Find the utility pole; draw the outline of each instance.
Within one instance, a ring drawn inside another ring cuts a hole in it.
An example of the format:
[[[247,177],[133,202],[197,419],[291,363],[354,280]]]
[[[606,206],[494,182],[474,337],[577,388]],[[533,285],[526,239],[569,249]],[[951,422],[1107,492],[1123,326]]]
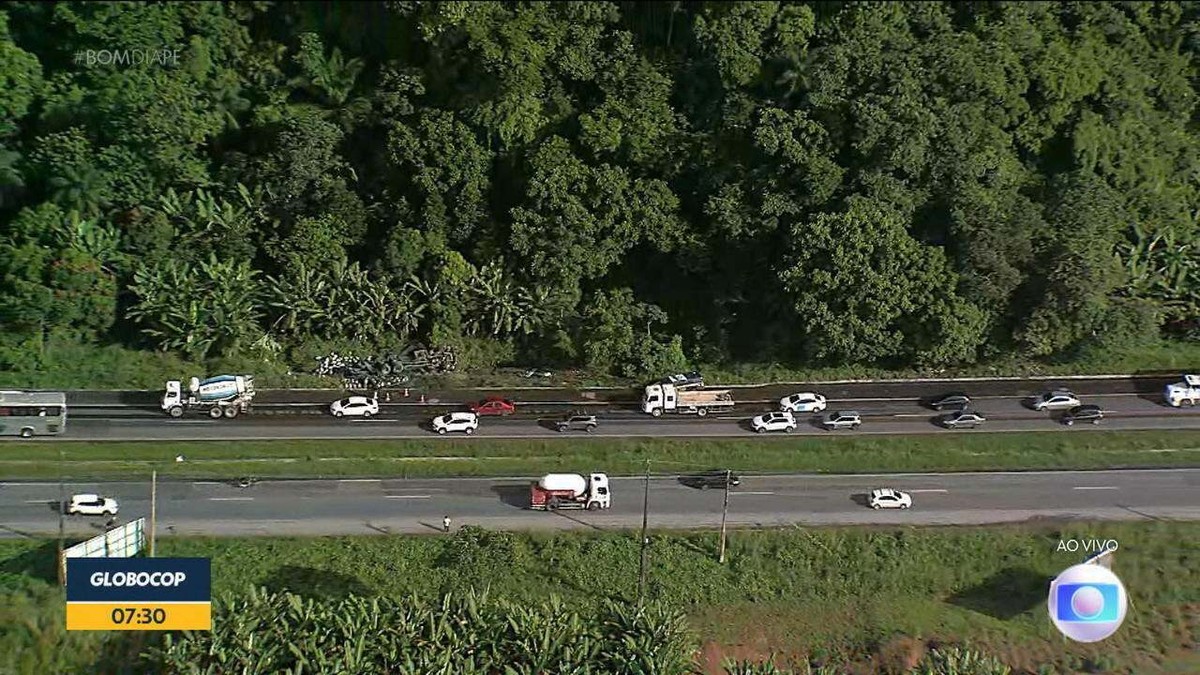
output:
[[[65,585],[65,562],[63,558],[65,518],[65,510],[66,506],[64,481],[63,476],[63,466],[65,459],[61,442],[59,448],[59,506],[58,510],[59,516],[59,530],[58,537],[56,566],[58,570],[58,580],[60,585]]]
[[[638,592],[638,607],[641,608],[644,597],[647,580],[648,556],[648,547],[649,541],[647,532],[648,528],[648,503],[649,491],[650,463],[647,459],[646,466],[644,490],[643,518],[641,536],[641,551]]]
[[[722,517],[720,534],[719,553],[719,563],[725,563],[726,537],[726,523],[729,501],[729,488],[731,477],[731,471],[727,469],[726,472],[724,488],[724,500]]]
[[[155,557],[156,514],[156,498],[157,494],[156,490],[157,482],[156,477],[158,472],[153,469],[152,474],[151,509],[150,518],[149,549],[149,557]]]

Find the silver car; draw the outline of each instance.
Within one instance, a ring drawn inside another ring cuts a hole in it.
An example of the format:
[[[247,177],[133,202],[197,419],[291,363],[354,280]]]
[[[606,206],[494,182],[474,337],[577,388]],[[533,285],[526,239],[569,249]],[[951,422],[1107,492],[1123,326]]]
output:
[[[855,429],[861,425],[861,416],[859,412],[855,411],[837,411],[826,413],[822,418],[822,423],[825,428],[830,430],[843,429]]]
[[[1081,404],[1077,396],[1068,390],[1061,389],[1048,392],[1037,398],[1033,404],[1033,409],[1039,411],[1072,408]]]

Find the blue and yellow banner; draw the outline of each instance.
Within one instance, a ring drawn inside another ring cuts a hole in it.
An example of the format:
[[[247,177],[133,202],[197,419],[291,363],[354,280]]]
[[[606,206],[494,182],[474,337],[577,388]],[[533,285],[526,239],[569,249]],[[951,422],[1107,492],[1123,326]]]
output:
[[[67,630],[211,630],[211,562],[205,558],[67,558]]]

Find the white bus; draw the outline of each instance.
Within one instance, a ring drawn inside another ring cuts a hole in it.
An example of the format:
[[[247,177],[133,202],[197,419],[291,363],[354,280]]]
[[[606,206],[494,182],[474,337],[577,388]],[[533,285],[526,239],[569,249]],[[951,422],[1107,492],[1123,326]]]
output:
[[[42,392],[0,391],[0,435],[9,435],[29,438],[38,435],[56,435],[65,432],[67,415],[66,394],[61,392]]]

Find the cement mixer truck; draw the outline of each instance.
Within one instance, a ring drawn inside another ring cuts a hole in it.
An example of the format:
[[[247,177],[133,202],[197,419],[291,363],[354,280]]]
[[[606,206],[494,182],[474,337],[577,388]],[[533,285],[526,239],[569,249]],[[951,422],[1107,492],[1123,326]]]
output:
[[[584,509],[591,511],[610,508],[611,502],[608,475],[601,473],[592,473],[587,477],[576,474],[548,474],[531,484],[531,497],[530,508],[534,510]]]
[[[209,416],[214,419],[224,418],[233,419],[240,413],[248,413],[255,394],[253,375],[222,375],[201,380],[195,377],[190,379],[187,392],[182,391],[182,381],[166,381],[166,390],[161,401],[161,408],[174,418],[180,417],[188,410],[206,410]]]

